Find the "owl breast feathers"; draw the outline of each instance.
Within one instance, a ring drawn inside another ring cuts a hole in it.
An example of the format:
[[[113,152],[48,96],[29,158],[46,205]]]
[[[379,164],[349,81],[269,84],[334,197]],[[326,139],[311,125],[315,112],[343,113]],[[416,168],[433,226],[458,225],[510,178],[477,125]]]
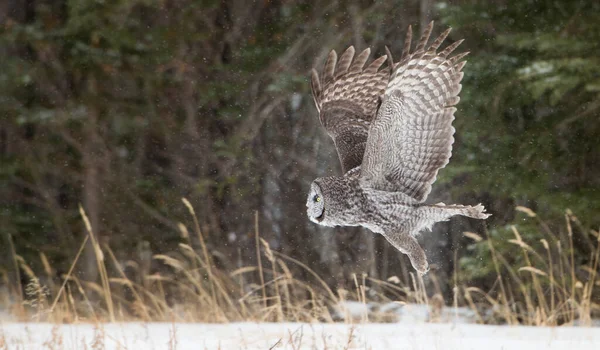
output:
[[[424,274],[429,270],[426,258],[415,237],[420,231],[454,215],[463,215],[480,219],[488,218],[482,206],[442,205],[423,205],[439,170],[447,165],[451,156],[454,130],[452,123],[461,88],[462,70],[466,62],[461,60],[468,53],[452,54],[462,41],[456,41],[442,50],[437,51],[451,31],[447,30],[428,45],[433,26],[433,21],[425,30],[413,52],[411,52],[412,30],[409,26],[400,60],[394,63],[390,52],[367,65],[371,49],[366,49],[356,56],[354,47],[350,47],[338,58],[335,51],[331,51],[320,76],[313,68],[311,87],[321,123],[334,142],[344,172],[343,176],[316,179],[312,184],[307,203],[309,219],[317,223],[329,226],[362,226],[383,235],[399,250],[408,255],[414,268]]]

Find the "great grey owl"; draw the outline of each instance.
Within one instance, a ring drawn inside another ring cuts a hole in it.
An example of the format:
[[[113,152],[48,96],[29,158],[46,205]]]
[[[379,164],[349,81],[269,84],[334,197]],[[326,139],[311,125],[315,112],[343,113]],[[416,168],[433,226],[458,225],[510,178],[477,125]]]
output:
[[[438,52],[438,49],[449,33],[449,28],[428,46],[433,21],[425,30],[414,51],[410,53],[412,30],[409,26],[400,61],[394,64],[390,52],[364,67],[370,55],[370,49],[363,50],[355,59],[355,50],[350,46],[338,59],[335,51],[330,52],[321,76],[312,69],[312,92],[321,123],[334,142],[343,168],[344,176],[317,178],[311,185],[307,201],[307,213],[311,221],[326,226],[362,226],[382,235],[398,250],[408,255],[413,266],[419,273],[425,274],[429,269],[425,253],[415,237],[420,231],[431,228],[434,223],[447,220],[455,214],[483,220],[489,216],[482,205],[472,206],[436,204],[430,205],[424,204],[439,170],[450,161],[454,130],[452,123],[461,88],[462,70],[466,62],[461,60],[467,53],[450,56],[462,41],[458,41]],[[387,59],[387,68],[380,69]]]

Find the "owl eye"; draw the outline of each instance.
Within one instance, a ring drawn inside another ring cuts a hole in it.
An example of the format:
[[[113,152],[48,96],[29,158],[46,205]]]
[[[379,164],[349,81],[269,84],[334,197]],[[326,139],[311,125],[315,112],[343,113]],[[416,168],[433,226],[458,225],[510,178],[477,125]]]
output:
[[[321,197],[319,195],[315,195],[313,198],[314,202],[319,202],[321,201]]]

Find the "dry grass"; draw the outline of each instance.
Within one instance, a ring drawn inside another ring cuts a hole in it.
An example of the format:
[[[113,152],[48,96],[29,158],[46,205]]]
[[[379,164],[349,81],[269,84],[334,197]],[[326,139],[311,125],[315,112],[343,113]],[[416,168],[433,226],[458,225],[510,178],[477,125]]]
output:
[[[516,227],[510,226],[515,238],[507,241],[515,247],[509,251],[499,252],[495,247],[500,243],[491,238],[485,239],[471,232],[464,235],[478,242],[488,243],[497,277],[493,291],[484,291],[475,287],[463,286],[464,298],[472,309],[476,311],[481,322],[494,322],[540,326],[572,325],[577,324],[587,326],[591,325],[592,316],[600,317],[600,305],[598,301],[600,294],[600,279],[598,273],[600,262],[600,236],[598,231],[589,230],[590,240],[585,237],[590,254],[583,264],[575,259],[573,224],[579,225],[578,230],[585,234],[585,230],[576,217],[568,209],[565,215],[566,236],[555,232],[529,208],[517,207],[516,210],[524,213],[531,219],[538,220],[538,226],[542,228],[544,236],[540,241],[543,250],[533,248],[530,242],[526,242]],[[519,267],[509,264],[511,254],[522,254],[525,265]],[[481,307],[476,307],[475,299],[488,310],[494,311],[492,317],[485,318],[481,314]]]
[[[380,302],[414,303],[430,305],[433,322],[444,303],[434,273],[429,276],[435,289],[427,291],[421,278],[411,273],[411,282],[404,284],[395,275],[383,281],[364,275],[354,275],[354,290],[332,290],[323,279],[302,262],[273,250],[266,241],[261,238],[257,219],[255,227],[255,246],[258,264],[227,272],[216,268],[208,251],[194,209],[188,201],[183,201],[192,216],[194,240],[185,224],[179,224],[182,240],[177,253],[153,255],[153,259],[165,265],[162,273],[144,274],[140,267],[136,277],[125,273],[125,269],[108,246],[100,246],[82,209],[81,214],[89,232],[67,274],[63,275],[61,283],[54,283],[52,276],[53,269],[44,254],[40,255],[46,276],[38,276],[13,249],[14,262],[30,281],[23,294],[4,299],[13,301],[10,307],[19,319],[30,321],[66,322],[147,321],[178,322],[286,321],[297,322],[333,322],[338,320],[369,322],[391,321],[390,315],[383,313],[364,313],[359,320],[353,320],[347,310],[337,310],[338,305],[347,300],[357,301],[366,305],[373,300]],[[600,254],[600,236],[597,231],[589,232],[595,239],[590,258],[585,265],[577,265],[573,255],[573,237],[571,224],[578,220],[568,211],[566,218],[568,233],[568,247],[563,247],[563,240],[548,230],[542,242],[545,251],[537,251],[523,240],[517,229],[513,227],[515,253],[523,254],[527,265],[518,267],[510,266],[505,256],[495,249],[497,243],[473,233],[465,233],[471,240],[488,243],[498,278],[492,290],[486,291],[466,285],[459,285],[454,288],[453,306],[466,305],[472,309],[480,322],[537,325],[580,324],[589,325],[593,316],[600,308],[594,297],[598,295]],[[96,254],[101,283],[80,280],[73,272],[83,248],[90,239]],[[310,281],[295,278],[293,271],[303,270],[311,276]],[[530,209],[516,208],[539,221],[541,227],[547,227]],[[169,348],[176,348],[176,330],[174,326],[169,344]],[[290,336],[288,343],[294,344],[298,335]]]

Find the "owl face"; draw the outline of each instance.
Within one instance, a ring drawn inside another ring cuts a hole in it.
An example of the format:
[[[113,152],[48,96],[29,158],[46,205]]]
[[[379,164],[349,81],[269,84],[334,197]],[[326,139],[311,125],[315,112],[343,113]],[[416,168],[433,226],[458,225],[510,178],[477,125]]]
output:
[[[318,224],[322,223],[325,217],[325,202],[320,186],[315,182],[313,182],[310,189],[307,200],[307,213],[311,221],[312,221]]]

